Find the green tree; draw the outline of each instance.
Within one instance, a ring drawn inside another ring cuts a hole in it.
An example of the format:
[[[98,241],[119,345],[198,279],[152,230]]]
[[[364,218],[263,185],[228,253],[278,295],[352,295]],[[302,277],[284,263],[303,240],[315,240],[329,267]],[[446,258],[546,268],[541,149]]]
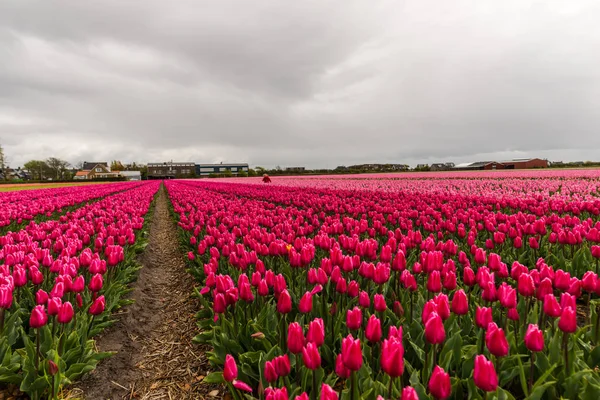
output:
[[[121,162],[122,161],[114,160],[113,160],[110,165],[111,172],[112,171],[123,171],[125,168]]]
[[[4,180],[8,180],[8,174],[6,170],[8,166],[7,167],[7,162],[4,154],[4,150],[1,144],[0,145],[0,175],[2,176]]]
[[[55,178],[57,180],[64,179],[66,178],[67,168],[71,165],[67,161],[59,159],[60,158],[50,157],[45,161],[49,168],[52,173],[52,178]]]
[[[24,164],[24,168],[29,171],[33,180],[42,180],[46,177],[52,174],[52,172],[46,162],[42,160],[30,160]]]

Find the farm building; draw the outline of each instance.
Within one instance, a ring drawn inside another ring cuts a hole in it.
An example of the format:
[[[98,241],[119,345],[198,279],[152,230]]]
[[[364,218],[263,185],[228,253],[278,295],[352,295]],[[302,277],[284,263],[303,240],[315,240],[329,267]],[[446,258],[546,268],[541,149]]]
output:
[[[191,162],[176,162],[168,161],[170,162],[154,163],[148,163],[147,167],[148,169],[148,179],[169,179],[189,177],[195,175],[195,164]]]
[[[120,176],[124,177],[129,181],[137,181],[141,180],[141,171],[122,171],[118,174],[120,174]]]
[[[84,162],[81,170],[77,171],[73,179],[78,180],[102,179],[109,178],[118,178],[120,173],[116,172],[111,172],[110,168],[106,162],[98,162],[96,163]]]
[[[501,161],[486,161],[458,164],[454,166],[453,170],[488,170],[511,169],[520,169],[543,168],[548,168],[548,162],[549,161],[537,158],[532,158],[530,159],[517,159]]]
[[[455,167],[455,164],[451,162],[447,162],[449,163],[435,163],[430,166],[430,170],[433,171],[446,171],[450,170]]]
[[[195,164],[195,172],[197,176],[208,176],[212,174],[218,174],[231,173],[232,175],[236,175],[240,172],[248,173],[249,167],[247,163],[222,163],[218,164]]]

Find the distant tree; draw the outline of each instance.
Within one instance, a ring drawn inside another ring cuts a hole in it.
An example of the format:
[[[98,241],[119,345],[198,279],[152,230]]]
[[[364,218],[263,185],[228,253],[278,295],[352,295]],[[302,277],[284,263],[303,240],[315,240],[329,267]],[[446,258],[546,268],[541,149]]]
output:
[[[257,171],[255,169],[249,168],[248,171],[248,176],[252,177],[257,176]]]
[[[244,171],[239,171],[237,174],[238,177],[246,177],[250,175]]]
[[[121,162],[122,161],[114,160],[113,160],[110,165],[111,172],[112,171],[123,171],[125,168]]]
[[[45,176],[48,176],[52,174],[52,172],[46,162],[42,160],[30,160],[24,164],[24,168],[28,170],[31,175],[32,179],[37,180],[43,180]]]
[[[8,174],[6,170],[8,166],[8,163],[5,157],[4,150],[1,144],[0,145],[0,173],[2,176],[4,180],[8,180]]]
[[[260,175],[264,174],[266,170],[265,168],[261,166],[257,166],[256,168],[255,166],[256,173]]]
[[[141,174],[141,179],[146,180],[148,176],[148,170],[147,165],[138,165],[137,170],[139,170]]]
[[[232,171],[231,170],[227,170],[223,172],[223,176],[228,177],[232,177],[233,175]]]
[[[78,170],[82,170],[83,168],[84,163],[83,161],[79,161],[73,166]]]
[[[59,159],[60,158],[51,157],[46,160],[46,163],[51,171],[53,176],[56,180],[65,179],[66,175],[67,169],[70,165],[67,161]]]

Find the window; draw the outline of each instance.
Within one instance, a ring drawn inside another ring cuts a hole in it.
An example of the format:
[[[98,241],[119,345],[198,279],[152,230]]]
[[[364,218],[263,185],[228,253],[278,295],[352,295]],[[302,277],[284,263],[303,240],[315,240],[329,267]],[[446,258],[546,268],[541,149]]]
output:
[[[98,172],[102,172],[102,168],[96,168],[95,171]]]
[[[232,167],[231,170],[233,172],[237,172],[237,167]]]

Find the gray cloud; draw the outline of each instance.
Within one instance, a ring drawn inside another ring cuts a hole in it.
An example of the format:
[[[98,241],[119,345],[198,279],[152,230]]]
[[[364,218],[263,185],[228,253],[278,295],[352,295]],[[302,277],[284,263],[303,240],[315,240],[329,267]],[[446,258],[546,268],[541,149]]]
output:
[[[12,165],[19,165],[32,158],[63,157],[74,163],[86,158],[146,162],[169,159],[200,162],[243,161],[265,166],[305,165],[311,167],[326,167],[363,162],[428,162],[537,156],[566,160],[598,158],[600,114],[600,52],[600,4],[594,0],[573,2],[512,0],[501,2],[466,0],[450,2],[426,1],[307,1],[294,3],[277,1],[181,1],[174,4],[156,0],[141,3],[117,1],[77,2],[10,1],[0,2],[0,140]]]

